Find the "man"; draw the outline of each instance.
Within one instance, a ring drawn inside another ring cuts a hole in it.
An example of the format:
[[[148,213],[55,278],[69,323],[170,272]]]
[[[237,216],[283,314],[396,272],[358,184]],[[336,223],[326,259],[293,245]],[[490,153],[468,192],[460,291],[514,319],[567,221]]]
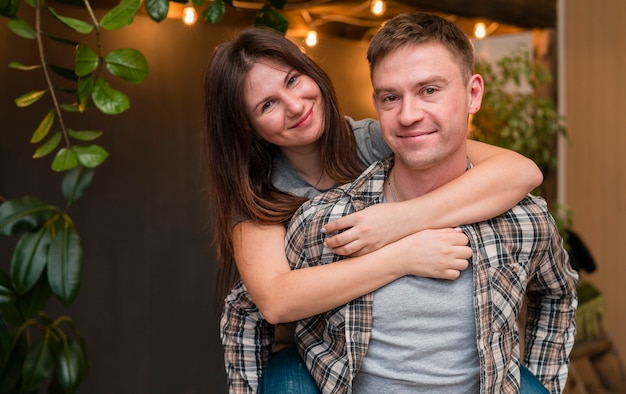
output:
[[[324,393],[379,393],[383,392],[458,393],[514,393],[520,391],[520,370],[522,362],[553,393],[562,392],[567,376],[570,350],[574,342],[577,274],[571,267],[554,222],[543,199],[528,196],[512,209],[491,220],[462,226],[473,251],[470,267],[455,281],[413,277],[405,277],[337,309],[299,322],[296,331],[296,339],[309,369]],[[324,246],[324,236],[319,230],[327,222],[377,203],[412,199],[445,184],[470,169],[465,147],[468,117],[480,109],[484,86],[482,77],[474,73],[473,47],[465,34],[454,24],[431,14],[412,13],[401,15],[387,22],[372,40],[367,54],[374,91],[373,100],[387,143],[394,152],[393,157],[373,165],[354,182],[324,194],[304,205],[294,216],[287,233],[287,255],[293,269],[335,262],[341,258]],[[528,302],[524,357],[521,361],[517,322],[525,296]]]

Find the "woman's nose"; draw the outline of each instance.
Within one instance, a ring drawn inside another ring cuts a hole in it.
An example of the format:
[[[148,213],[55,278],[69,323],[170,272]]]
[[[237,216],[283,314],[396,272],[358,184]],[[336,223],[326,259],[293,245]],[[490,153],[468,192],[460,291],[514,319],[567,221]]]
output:
[[[286,95],[283,99],[286,109],[287,113],[292,116],[302,113],[304,106],[304,104],[300,97],[293,95]]]

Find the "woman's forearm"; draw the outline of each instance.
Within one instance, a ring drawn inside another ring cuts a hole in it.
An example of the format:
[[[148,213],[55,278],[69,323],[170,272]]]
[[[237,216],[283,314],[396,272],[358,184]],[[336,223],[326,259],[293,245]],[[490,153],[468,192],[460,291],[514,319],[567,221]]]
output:
[[[474,141],[468,141],[468,154],[474,166],[462,175],[441,187],[414,199],[396,203],[376,205],[326,224],[325,231],[330,234],[337,232],[337,235],[327,239],[327,245],[339,255],[361,255],[372,251],[412,233],[428,228],[440,228],[481,221],[500,215],[512,207],[542,182],[543,178],[540,170],[530,159],[511,151]]]
[[[308,317],[330,310],[377,289],[405,275],[415,275],[447,279],[455,279],[466,266],[471,251],[467,246],[467,237],[460,231],[451,229],[427,231],[412,235],[386,247],[364,256],[345,259],[335,263],[321,266],[291,270],[284,253],[284,229],[280,226],[265,226],[249,223],[236,227],[235,254],[240,274],[253,300],[267,321],[274,323],[292,321]]]

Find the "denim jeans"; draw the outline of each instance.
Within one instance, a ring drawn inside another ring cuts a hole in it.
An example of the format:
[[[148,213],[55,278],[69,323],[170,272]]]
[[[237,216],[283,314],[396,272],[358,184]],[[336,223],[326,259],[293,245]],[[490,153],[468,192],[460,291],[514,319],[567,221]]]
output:
[[[549,393],[548,391],[542,384],[537,377],[536,377],[524,366],[520,364],[521,374],[521,394],[545,394]]]
[[[263,372],[257,393],[260,394],[319,394],[320,392],[295,347],[291,346],[284,349],[272,355],[272,357]],[[544,394],[549,392],[536,377],[525,367],[521,364],[521,394]]]
[[[259,394],[319,394],[320,392],[297,350],[295,346],[289,346],[272,355],[268,364],[263,371],[259,386],[257,392]]]

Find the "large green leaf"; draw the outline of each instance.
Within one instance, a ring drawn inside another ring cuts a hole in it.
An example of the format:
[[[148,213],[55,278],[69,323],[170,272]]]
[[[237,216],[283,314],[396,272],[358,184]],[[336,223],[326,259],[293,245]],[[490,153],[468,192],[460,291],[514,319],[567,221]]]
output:
[[[42,275],[33,288],[26,294],[19,296],[17,303],[17,307],[21,317],[26,320],[31,319],[38,315],[50,300],[51,294],[50,285],[49,287],[47,275]]]
[[[20,18],[14,18],[9,21],[7,25],[9,29],[19,36],[28,39],[35,39],[37,35],[36,32],[29,23],[24,20]]]
[[[58,20],[65,25],[79,33],[86,34],[90,33],[94,30],[94,26],[88,23],[78,19],[73,18],[60,15],[51,7],[48,7],[49,12]]]
[[[209,7],[208,7],[203,11],[202,16],[204,20],[209,22],[215,24],[219,23],[225,13],[225,6],[222,0],[214,0]]]
[[[99,60],[97,54],[86,45],[81,43],[76,47],[75,64],[75,73],[80,77],[90,74],[98,68]]]
[[[71,393],[76,392],[81,383],[85,378],[87,370],[87,359],[79,343],[71,338],[66,338],[58,343],[54,351],[56,376],[62,388],[67,392]]]
[[[26,107],[36,102],[40,99],[46,94],[47,90],[40,90],[38,91],[30,91],[19,97],[14,100],[15,104],[19,107]]]
[[[56,149],[60,142],[62,136],[61,132],[55,132],[45,143],[38,147],[32,157],[35,159],[44,157],[50,153],[55,149]]]
[[[13,286],[10,278],[5,272],[0,270],[0,304],[7,304],[16,301],[17,297],[13,289]]]
[[[7,200],[0,205],[0,236],[5,236],[15,234],[22,231],[28,231],[41,226],[56,212],[58,212],[58,208],[54,207],[35,197],[26,196],[16,199]]]
[[[71,149],[76,153],[79,163],[84,166],[90,168],[94,168],[98,166],[103,163],[108,156],[108,152],[98,145],[91,145],[86,147],[80,146],[73,146]]]
[[[52,163],[51,168],[55,171],[65,171],[74,168],[78,165],[78,160],[75,152],[68,148],[61,148],[57,153]]]
[[[46,381],[53,369],[53,361],[51,347],[51,334],[46,330],[43,335],[28,352],[24,363],[22,375],[24,392],[29,392],[37,390],[40,385]]]
[[[0,393],[21,393],[19,390],[19,384],[24,360],[24,356],[21,351],[23,347],[20,347],[5,355],[8,357],[6,364],[3,368],[0,368]]]
[[[101,27],[108,30],[114,30],[128,25],[132,23],[135,15],[141,4],[141,0],[122,0],[118,5],[106,13],[100,21]]]
[[[38,231],[25,233],[18,242],[13,253],[10,270],[13,286],[18,295],[24,294],[33,288],[35,284],[39,279],[46,266],[51,238],[47,227],[43,226],[38,229]]]
[[[258,26],[265,26],[270,27],[284,34],[286,33],[288,26],[288,20],[282,15],[276,11],[271,7],[265,4],[255,17],[254,24]]]
[[[70,203],[80,199],[90,184],[95,173],[95,169],[82,166],[77,166],[77,167],[65,173],[62,184],[62,190],[64,198]]]
[[[123,93],[112,88],[103,78],[99,77],[96,82],[92,96],[92,99],[97,108],[105,114],[114,115],[122,113],[130,107],[130,103],[128,97]]]
[[[145,0],[145,6],[146,10],[151,19],[157,22],[160,22],[166,18],[169,10],[169,0]]]
[[[18,0],[4,0],[0,1],[0,15],[4,16],[8,18],[14,18],[16,17],[19,6],[20,1]],[[3,392],[0,389],[0,393]]]
[[[149,70],[148,63],[146,59],[142,53],[134,49],[125,48],[112,51],[105,58],[105,63],[108,70],[114,75],[124,79],[132,83],[139,83],[143,81],[147,75]]]
[[[55,114],[54,109],[50,109],[46,114],[42,120],[33,134],[30,141],[32,143],[37,143],[44,139],[47,135],[53,124],[55,119]]]
[[[81,241],[79,236],[72,225],[66,221],[62,223],[58,223],[56,227],[57,232],[49,248],[48,266],[47,270],[48,274],[48,279],[53,294],[65,305],[69,305],[77,295],[81,284],[83,257]]]

